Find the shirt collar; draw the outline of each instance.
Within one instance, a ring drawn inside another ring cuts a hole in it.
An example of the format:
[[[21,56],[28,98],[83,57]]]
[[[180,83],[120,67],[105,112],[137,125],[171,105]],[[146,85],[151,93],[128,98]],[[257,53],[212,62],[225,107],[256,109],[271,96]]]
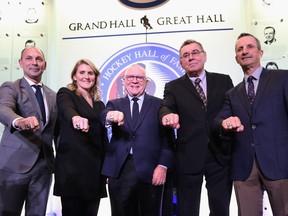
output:
[[[188,76],[188,73],[187,75],[192,82],[194,83],[196,78],[200,78],[201,82],[203,83],[206,78],[206,72],[204,69],[203,72],[197,77],[192,77]]]
[[[139,100],[143,101],[144,99],[144,97],[145,93],[137,97]],[[134,97],[129,95],[128,96],[129,100],[131,101]]]
[[[262,66],[258,67],[251,75],[244,74],[244,78],[247,83],[247,80],[249,76],[253,76],[255,79],[259,81],[260,76],[262,72],[263,68]]]
[[[24,79],[27,81],[30,86],[34,85],[38,85],[43,86],[43,83],[42,82],[38,83],[37,84],[31,81],[31,80],[24,76]]]

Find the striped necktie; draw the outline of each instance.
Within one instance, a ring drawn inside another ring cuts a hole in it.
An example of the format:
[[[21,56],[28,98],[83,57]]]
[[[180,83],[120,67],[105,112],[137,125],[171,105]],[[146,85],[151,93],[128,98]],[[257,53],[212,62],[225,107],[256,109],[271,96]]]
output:
[[[195,87],[205,107],[207,107],[208,100],[207,99],[201,86],[200,85],[201,80],[200,78],[196,78],[195,81]]]

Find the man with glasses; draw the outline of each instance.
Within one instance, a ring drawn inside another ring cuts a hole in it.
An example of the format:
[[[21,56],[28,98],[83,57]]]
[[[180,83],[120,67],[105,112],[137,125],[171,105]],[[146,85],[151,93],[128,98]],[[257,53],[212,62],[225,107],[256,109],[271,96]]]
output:
[[[232,186],[229,169],[230,165],[230,154],[229,143],[220,142],[219,138],[214,136],[212,129],[213,122],[216,115],[221,108],[226,91],[233,87],[232,79],[227,75],[208,72],[204,68],[207,56],[202,44],[194,40],[187,40],[182,45],[180,49],[180,63],[186,74],[181,77],[166,84],[165,86],[163,103],[159,113],[163,125],[172,128],[177,129],[177,136],[175,154],[175,170],[174,170],[176,182],[178,209],[178,215],[183,216],[198,216],[199,212],[203,179],[205,176],[210,211],[210,215],[217,216],[228,216]]]
[[[166,178],[167,169],[171,167],[172,161],[172,155],[171,146],[173,134],[171,129],[163,127],[158,117],[158,111],[161,104],[161,100],[144,92],[148,82],[145,69],[143,64],[133,64],[126,69],[123,82],[127,96],[120,98],[108,101],[106,108],[101,115],[101,121],[112,128],[112,134],[111,141],[106,148],[106,153],[103,167],[102,174],[108,177],[108,186],[111,205],[112,216],[157,216],[161,215],[161,204],[164,185]]]

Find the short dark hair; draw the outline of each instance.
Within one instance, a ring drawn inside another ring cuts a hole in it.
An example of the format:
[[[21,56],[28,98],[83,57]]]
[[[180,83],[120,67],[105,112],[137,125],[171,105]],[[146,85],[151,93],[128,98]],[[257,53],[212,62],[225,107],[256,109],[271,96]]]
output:
[[[195,40],[189,39],[185,41],[184,41],[181,46],[179,52],[180,52],[183,47],[187,45],[195,43],[199,45],[202,51],[204,51],[204,49],[201,43]]]
[[[272,29],[274,34],[275,34],[275,28],[271,26],[268,26],[264,28],[264,32],[266,29]]]
[[[278,70],[279,68],[276,62],[272,61],[269,62],[268,61],[265,67],[266,69],[270,66],[275,66]]]
[[[238,40],[243,37],[249,36],[254,38],[256,40],[257,46],[258,49],[261,50],[261,44],[259,39],[253,35],[249,33],[244,33],[246,32],[242,33],[237,37],[237,41]]]

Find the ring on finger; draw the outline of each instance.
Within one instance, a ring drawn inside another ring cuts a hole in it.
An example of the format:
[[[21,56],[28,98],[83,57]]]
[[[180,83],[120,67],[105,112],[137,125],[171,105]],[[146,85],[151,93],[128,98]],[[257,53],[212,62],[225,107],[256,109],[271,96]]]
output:
[[[165,121],[168,122],[171,120],[168,118],[166,118]]]
[[[76,128],[79,129],[80,129],[80,125],[78,124],[76,124]]]
[[[25,128],[30,128],[30,125],[29,124],[25,124]]]
[[[111,119],[114,119],[114,115],[110,115],[109,118],[109,119],[113,120]]]
[[[228,122],[226,123],[227,127],[232,127],[232,123],[230,122]]]

